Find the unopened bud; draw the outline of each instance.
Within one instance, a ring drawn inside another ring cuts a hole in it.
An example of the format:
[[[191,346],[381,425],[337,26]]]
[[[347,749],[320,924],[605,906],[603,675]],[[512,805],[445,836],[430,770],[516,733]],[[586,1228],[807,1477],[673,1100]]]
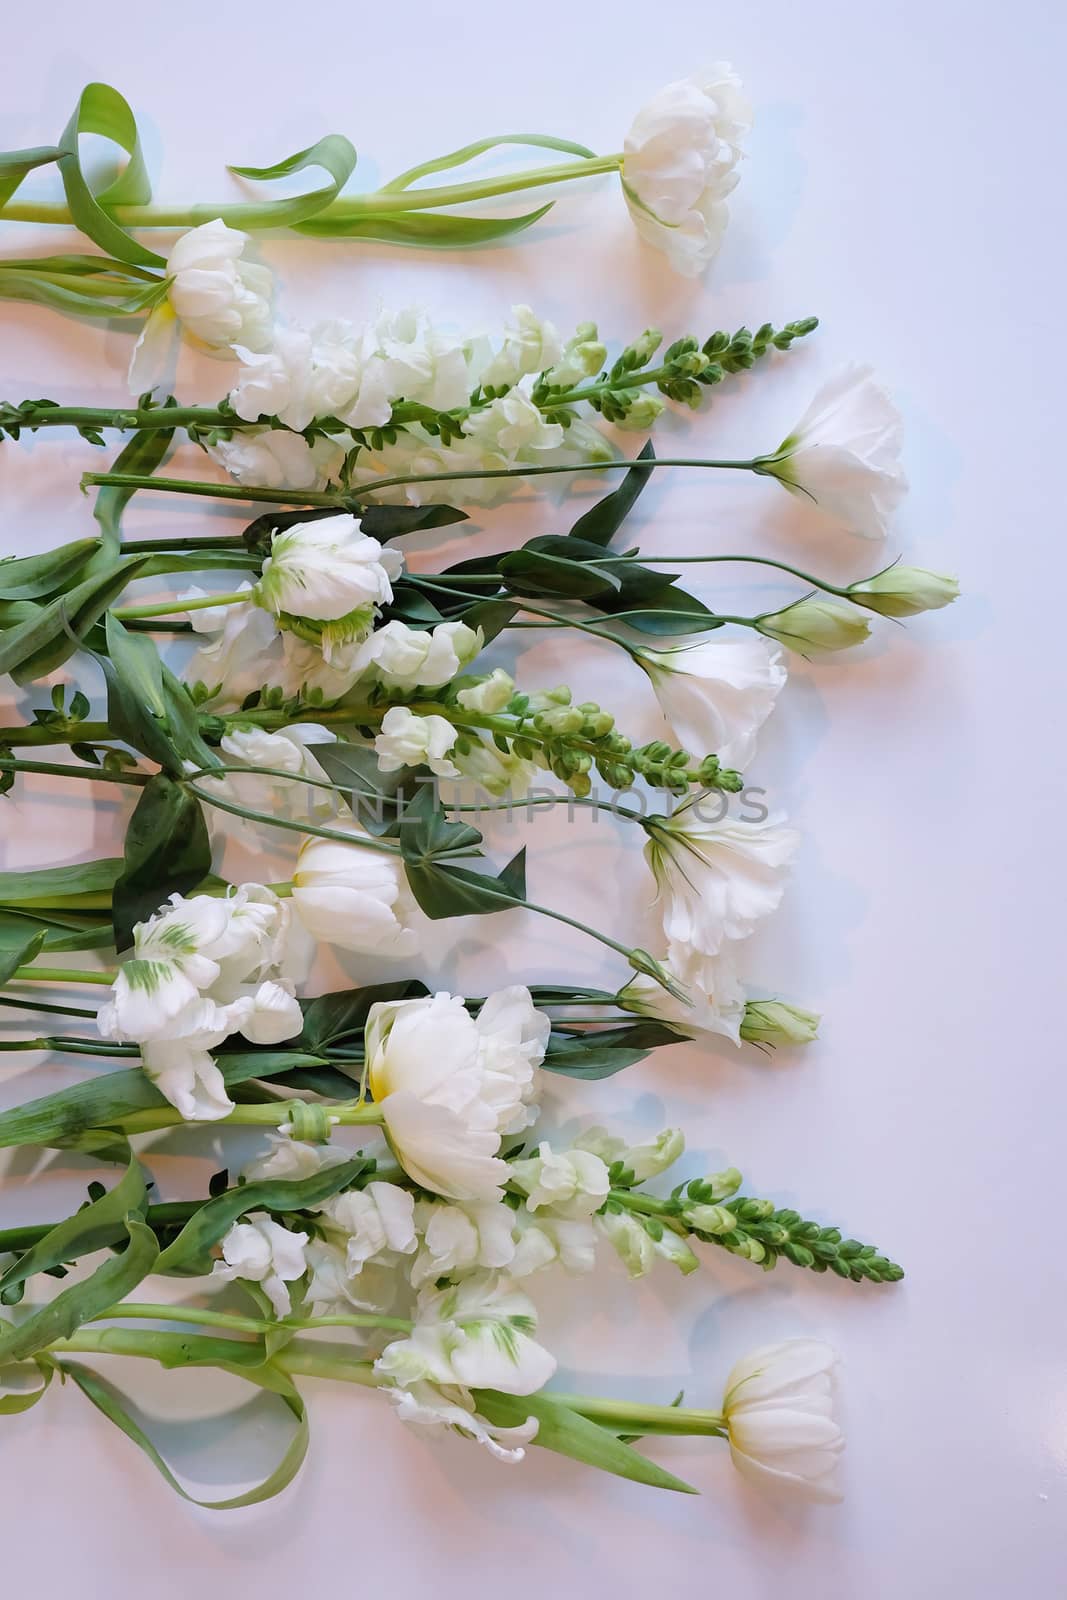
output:
[[[816,1038],[821,1018],[818,1014],[774,1000],[747,1002],[740,1030],[740,1037],[749,1042],[777,1047],[809,1043]]]
[[[959,596],[959,582],[953,577],[918,568],[895,565],[867,580],[849,586],[848,595],[855,603],[885,616],[900,618],[947,606]]]
[[[846,608],[820,598],[807,598],[777,612],[756,618],[755,626],[760,633],[801,654],[828,653],[854,646],[867,638],[870,630],[867,621]]]

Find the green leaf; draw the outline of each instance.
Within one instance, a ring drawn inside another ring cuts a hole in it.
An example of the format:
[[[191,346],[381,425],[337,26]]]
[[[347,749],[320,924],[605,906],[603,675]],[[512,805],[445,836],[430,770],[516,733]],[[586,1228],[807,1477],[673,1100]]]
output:
[[[609,1077],[643,1059],[655,1048],[685,1042],[676,1031],[667,1025],[652,1021],[637,1021],[591,1032],[567,1033],[563,1024],[551,1034],[543,1063],[544,1068],[579,1080],[594,1081]]]
[[[508,601],[487,600],[473,603],[464,609],[461,617],[468,626],[481,629],[485,643],[489,643],[493,639],[512,621],[520,607]]]
[[[147,634],[131,634],[114,614],[108,613],[105,619],[105,635],[109,657],[118,675],[150,714],[163,721],[166,717],[167,709],[163,689],[163,664],[156,646]]]
[[[344,135],[328,135],[311,146],[269,167],[230,166],[229,170],[237,176],[258,181],[269,181],[289,176],[308,167],[318,166],[329,174],[329,184],[299,196],[266,203],[246,211],[244,220],[247,227],[287,227],[310,219],[335,199],[355,168],[358,154]]]
[[[31,171],[41,166],[57,162],[63,153],[58,147],[36,147],[0,153],[0,212],[19,187],[24,177]]]
[[[324,758],[320,763],[330,780],[346,794],[357,820],[373,835],[380,836],[395,829],[406,803],[418,790],[410,769],[389,773],[381,772],[374,749],[339,741],[321,746]]]
[[[602,598],[590,603],[598,609],[637,631],[652,635],[673,637],[690,635],[695,631],[706,631],[723,625],[712,611],[699,599],[679,589],[668,587],[655,596],[654,604],[631,609],[631,602],[625,599],[616,604]]]
[[[470,825],[448,821],[431,787],[426,785],[404,810],[398,831],[408,882],[419,906],[433,920],[473,914],[488,914],[522,904],[525,899],[524,851],[520,851],[498,876],[484,875],[446,864],[458,856],[480,855],[481,834]]]
[[[277,1371],[261,1376],[246,1370],[235,1361],[221,1364],[228,1371],[257,1386],[279,1394],[296,1420],[296,1430],[277,1467],[257,1486],[236,1496],[214,1501],[197,1499],[184,1488],[150,1439],[131,1414],[120,1392],[95,1374],[73,1362],[60,1362],[61,1371],[71,1378],[99,1411],[119,1428],[148,1458],[170,1486],[187,1502],[211,1510],[235,1509],[260,1503],[280,1493],[295,1477],[305,1458],[309,1441],[309,1428],[304,1404],[291,1380]],[[236,1354],[242,1348],[236,1341],[230,1341]]]
[[[118,857],[49,868],[0,872],[0,906],[15,905],[29,909],[45,907],[70,906],[80,909],[109,908],[112,889],[122,870],[122,862]]]
[[[163,463],[173,440],[174,429],[158,428],[135,433],[112,464],[112,472],[124,474],[151,475]],[[97,490],[94,508],[94,516],[100,527],[103,536],[105,549],[113,555],[119,553],[121,546],[121,516],[136,490],[130,487],[105,486]]]
[[[493,242],[523,230],[538,221],[550,211],[553,203],[549,202],[535,210],[519,216],[504,218],[472,217],[422,211],[373,215],[362,214],[352,218],[324,216],[298,225],[295,231],[315,237],[359,238],[386,243],[406,244],[425,247],[461,248]]]
[[[28,932],[21,942],[14,943],[0,942],[0,985],[6,984],[20,967],[27,965],[35,959],[44,945],[45,933],[39,930],[34,932]]]
[[[382,543],[416,532],[447,526],[468,519],[468,514],[458,508],[444,505],[401,506],[383,505],[366,505],[359,513],[362,531]]]
[[[100,545],[100,540],[90,538],[72,542],[41,555],[0,560],[0,600],[33,600],[53,595],[59,590],[65,590]]]
[[[404,191],[419,179],[464,165],[493,149],[505,146],[516,146],[528,148],[544,148],[589,159],[596,159],[596,153],[583,145],[547,135],[528,134],[488,137],[407,170],[381,188],[379,193],[396,193]]]
[[[650,464],[656,457],[651,439],[643,447],[636,459],[636,464],[629,469],[619,487],[582,515],[570,530],[571,536],[602,546],[607,546],[623,523],[654,470]]]
[[[425,996],[430,992],[420,980],[411,979],[326,994],[306,1003],[303,1030],[296,1044],[309,1051],[328,1056],[330,1048],[349,1040],[362,1041],[368,1014],[373,1005],[380,1002],[392,1002]]]
[[[59,143],[62,153],[57,161],[74,225],[105,251],[120,260],[143,266],[165,266],[165,258],[139,243],[109,215],[109,208],[121,205],[145,205],[151,200],[151,187],[144,162],[135,118],[127,101],[117,90],[103,83],[90,83],[83,91]],[[81,166],[80,135],[93,134],[110,139],[126,152],[130,159],[121,175],[104,190],[94,194]]]
[[[35,614],[0,634],[0,674],[10,673],[20,685],[53,672],[81,647],[89,631],[140,571],[142,561],[138,558],[126,558],[87,578],[67,592],[35,608]]]
[[[139,317],[165,297],[167,286],[158,279],[148,285],[126,284],[104,272],[97,281],[72,273],[31,271],[26,264],[18,267],[0,263],[0,299],[41,305],[72,315],[105,320],[121,317]]]
[[[505,1395],[493,1390],[473,1390],[477,1411],[494,1425],[504,1427],[520,1426],[531,1415],[539,1424],[534,1444],[618,1476],[654,1487],[692,1494],[699,1491],[625,1444],[612,1432],[589,1420],[544,1392],[526,1396]]]
[[[123,1237],[127,1215],[133,1213],[142,1214],[147,1203],[147,1191],[143,1172],[138,1162],[132,1158],[125,1175],[110,1191],[55,1226],[8,1268],[0,1280],[0,1303],[15,1304],[23,1298],[25,1282],[31,1277],[115,1243]]]
[[[173,894],[187,894],[201,883],[211,870],[211,847],[207,827],[199,801],[165,773],[153,776],[143,789],[126,830],[123,873],[115,884],[112,897],[112,912],[116,949],[121,952],[132,944],[134,925],[146,921]]]
[[[130,1240],[123,1252],[106,1261],[85,1280],[63,1291],[17,1326],[5,1326],[0,1332],[0,1364],[24,1359],[58,1339],[67,1337],[85,1322],[99,1316],[130,1293],[152,1270],[158,1254],[158,1246],[154,1233],[139,1219],[130,1215],[123,1226]]]
[[[323,1170],[304,1179],[267,1179],[240,1185],[205,1203],[184,1226],[174,1241],[160,1254],[153,1270],[161,1274],[201,1275],[211,1270],[213,1248],[239,1219],[254,1210],[265,1209],[274,1212],[294,1212],[318,1205],[354,1183],[368,1168],[367,1160],[361,1157]]]
[[[54,1363],[44,1358],[34,1359],[43,1380],[39,1389],[28,1392],[21,1392],[6,1394],[0,1397],[0,1415],[8,1415],[22,1413],[32,1408],[41,1398],[48,1388],[56,1369]]]

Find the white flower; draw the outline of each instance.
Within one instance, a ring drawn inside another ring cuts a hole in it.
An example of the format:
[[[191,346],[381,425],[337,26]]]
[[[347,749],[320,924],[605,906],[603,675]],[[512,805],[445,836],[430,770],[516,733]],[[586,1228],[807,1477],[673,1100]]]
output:
[[[390,1343],[374,1365],[377,1372],[391,1378],[402,1388],[421,1381],[467,1388],[491,1388],[514,1395],[532,1394],[544,1386],[556,1370],[556,1359],[533,1339],[537,1324],[535,1305],[505,1277],[494,1273],[479,1273],[441,1290],[422,1289],[418,1296],[415,1326],[410,1336]]]
[[[588,1151],[598,1156],[609,1166],[619,1160],[633,1176],[633,1181],[639,1184],[659,1175],[677,1162],[684,1152],[685,1140],[681,1129],[665,1129],[653,1142],[632,1146],[603,1127],[596,1126],[587,1130],[575,1142],[575,1149]]]
[[[675,269],[687,276],[699,276],[718,250],[729,217],[724,200],[737,184],[741,142],[751,127],[751,109],[742,92],[740,81],[729,65],[719,62],[703,73],[665,86],[639,113],[625,139],[622,183],[634,224],[643,239],[666,253]]]
[[[899,618],[915,615],[928,610],[941,608],[953,602],[959,596],[959,582],[954,577],[922,569],[895,564],[867,580],[849,585],[848,593],[853,602],[882,615]]]
[[[500,751],[496,745],[476,736],[473,731],[469,731],[463,747],[454,752],[454,760],[463,777],[471,781],[486,793],[495,796],[509,795],[514,800],[521,800],[536,773],[536,768],[532,762],[509,752]]]
[[[754,756],[757,732],[769,716],[787,676],[779,652],[749,632],[737,637],[715,634],[699,643],[662,650],[639,647],[635,656],[650,678],[659,703],[681,746],[699,758],[715,753],[725,767],[744,768]]]
[[[391,401],[402,397],[437,410],[450,410],[467,404],[472,386],[466,345],[454,336],[434,327],[425,311],[415,306],[392,311],[383,309],[364,339],[365,374],[363,383]],[[388,420],[391,408],[383,410],[367,404],[368,396],[361,392],[360,401],[341,417],[353,427],[380,426]]]
[[[398,1291],[403,1288],[402,1275],[396,1268],[396,1258],[387,1254],[380,1260],[369,1260],[354,1273],[349,1271],[346,1249],[343,1244],[317,1239],[308,1244],[306,1254],[310,1277],[305,1297],[313,1316],[317,1317],[354,1311],[379,1315],[390,1312],[397,1303]]]
[[[267,268],[242,260],[249,236],[216,219],[185,232],[171,248],[166,267],[171,305],[187,332],[211,347],[242,345],[252,350],[265,349],[272,337],[271,306],[272,276]]]
[[[480,383],[489,386],[513,385],[524,376],[539,374],[559,362],[563,354],[563,347],[558,333],[552,323],[539,319],[527,305],[512,306],[510,321],[506,324],[502,346],[480,376]]]
[[[556,1217],[575,1219],[589,1216],[598,1210],[607,1197],[610,1186],[607,1167],[598,1154],[578,1148],[565,1152],[554,1152],[545,1140],[538,1145],[538,1156],[511,1162],[511,1180],[527,1197],[526,1205],[530,1212],[548,1208]]]
[[[348,1153],[339,1147],[328,1144],[313,1144],[293,1138],[290,1128],[284,1126],[276,1132],[267,1133],[268,1153],[256,1158],[244,1166],[242,1175],[249,1182],[266,1179],[298,1180],[310,1177],[327,1168],[345,1163],[349,1158]]]
[[[416,1289],[444,1277],[456,1278],[479,1269],[495,1269],[509,1266],[515,1255],[515,1244],[512,1236],[515,1214],[510,1207],[500,1201],[466,1203],[419,1200],[415,1212],[415,1221],[422,1243],[411,1271],[411,1283]]]
[[[352,844],[310,835],[301,846],[292,881],[292,904],[303,926],[317,939],[359,952],[395,955],[412,954],[418,942],[409,922],[415,906],[397,857],[372,847],[369,835],[354,822],[336,824],[332,830],[351,836]]]
[[[248,697],[268,683],[277,682],[277,665],[280,661],[279,632],[272,617],[251,601],[252,586],[245,581],[238,592],[248,592],[249,601],[221,607],[197,608],[187,614],[195,632],[207,639],[190,661],[183,674],[188,683],[202,686],[216,710],[237,710]],[[194,587],[181,594],[180,599],[198,599],[204,597],[204,590]]]
[[[500,668],[494,668],[490,674],[469,687],[458,691],[456,698],[458,704],[464,709],[487,715],[499,713],[508,705],[515,693],[515,682],[509,673]]]
[[[683,1237],[653,1219],[649,1219],[649,1226],[653,1227],[658,1236],[653,1236],[635,1213],[622,1209],[606,1211],[595,1218],[595,1226],[607,1237],[626,1267],[629,1276],[635,1279],[648,1274],[658,1258],[668,1260],[686,1275],[699,1267],[698,1259]]]
[[[444,994],[416,1000],[374,1005],[365,1030],[370,1091],[383,1112],[386,1132],[400,1164],[416,1182],[431,1191],[461,1201],[496,1200],[509,1169],[497,1156],[501,1135],[526,1126],[535,1092],[534,1073],[543,1057],[549,1030],[548,1020],[533,1007],[528,990],[514,987],[489,996],[477,1019],[472,1018],[460,998]]]
[[[774,1485],[796,1491],[808,1499],[831,1501],[841,1498],[833,1481],[837,1459],[844,1446],[844,1435],[834,1418],[831,1374],[837,1358],[830,1347],[814,1340],[796,1339],[763,1348],[737,1362],[727,1380],[723,1407],[734,1464],[743,1475],[765,1486]]]
[[[214,1121],[226,1116],[235,1108],[227,1093],[223,1075],[210,1052],[235,1031],[235,1019],[232,1008],[218,1006],[213,1001],[197,999],[185,1008],[170,1024],[165,1034],[141,1042],[142,1067],[146,1075],[170,1104],[188,1121]]]
[[[250,1007],[248,1014],[241,1018],[239,1032],[251,1043],[264,1046],[274,1045],[296,1037],[303,1029],[303,1015],[298,1002],[290,992],[277,982],[270,980],[259,985],[249,997]]]
[[[375,608],[392,600],[391,580],[397,578],[403,569],[403,557],[362,532],[358,518],[342,513],[294,525],[272,536],[271,555],[263,562],[263,574],[257,589],[258,602],[275,615],[284,614],[326,622],[336,622],[358,614],[366,624],[362,633],[369,632]]]
[[[850,609],[820,597],[807,597],[777,612],[760,616],[755,624],[759,632],[804,655],[821,654],[852,647],[864,641],[869,636],[870,626],[866,619]]]
[[[274,733],[253,724],[243,726],[231,724],[220,741],[220,751],[230,761],[249,767],[249,777],[230,775],[229,784],[237,796],[253,809],[262,810],[272,805],[284,815],[292,817],[331,813],[336,810],[336,798],[325,791],[290,780],[261,775],[266,772],[279,771],[291,774],[293,779],[304,778],[323,783],[328,782],[327,774],[312,754],[313,746],[336,742],[336,735],[319,723],[290,724]]]
[[[902,418],[886,391],[873,379],[871,367],[852,364],[821,388],[798,423],[773,455],[758,462],[759,470],[776,476],[786,487],[815,501],[823,512],[851,531],[872,538],[885,537],[889,517],[908,489],[901,466]]]
[[[546,375],[547,380],[553,388],[569,388],[579,385],[583,380],[596,377],[607,364],[607,348],[599,339],[596,323],[587,322],[579,325],[571,339],[567,343],[556,363]]]
[[[535,1438],[539,1428],[538,1419],[529,1416],[523,1424],[511,1427],[497,1427],[477,1414],[472,1396],[464,1388],[456,1386],[439,1386],[422,1381],[412,1383],[409,1388],[391,1388],[384,1391],[388,1399],[395,1404],[399,1418],[406,1423],[435,1431],[444,1428],[471,1439],[487,1448],[496,1460],[511,1464],[519,1463],[525,1456],[524,1446]]]
[[[736,973],[731,945],[724,945],[713,957],[680,945],[674,945],[672,958],[667,965],[668,974],[684,992],[685,999],[678,999],[648,975],[638,974],[619,992],[618,1003],[624,1009],[668,1023],[687,1033],[710,1033],[728,1038],[740,1045],[740,1029],[745,1016],[744,991]]]
[[[261,1284],[277,1316],[282,1318],[290,1313],[291,1305],[287,1284],[300,1278],[306,1270],[304,1247],[308,1242],[308,1234],[288,1231],[265,1213],[253,1213],[244,1221],[233,1225],[220,1243],[224,1260],[215,1264],[212,1275],[224,1279],[240,1278]]]
[[[514,465],[521,457],[528,462],[537,453],[558,449],[564,442],[564,429],[559,423],[549,423],[530,397],[528,380],[471,415],[465,425],[466,436],[481,453],[486,467]]]
[[[569,1273],[593,1271],[596,1255],[596,1235],[592,1221],[586,1218],[574,1220],[554,1217],[540,1213],[535,1216],[524,1210],[515,1214],[515,1253],[508,1269],[513,1278],[522,1278],[558,1262]]]
[[[385,713],[380,732],[373,741],[380,771],[392,772],[425,764],[439,777],[460,777],[458,767],[447,757],[457,738],[457,730],[447,719],[438,715],[418,716],[405,706],[393,706]]]
[[[250,423],[275,416],[284,427],[300,431],[307,427],[316,414],[311,396],[311,337],[303,330],[279,328],[275,331],[272,346],[260,353],[239,345],[237,351],[242,363],[237,380],[228,397],[237,416]]]
[[[208,455],[220,465],[240,484],[260,487],[301,491],[320,491],[336,478],[344,461],[345,450],[330,439],[319,435],[310,445],[301,434],[282,429],[250,428],[235,432],[231,438],[206,446]]]
[[[388,1253],[403,1255],[415,1252],[417,1244],[414,1222],[414,1199],[410,1192],[387,1182],[373,1181],[361,1189],[355,1189],[333,1196],[318,1208],[331,1227],[343,1233],[347,1273],[349,1278],[358,1275],[367,1261]]]
[[[785,870],[798,844],[798,835],[773,818],[748,822],[726,816],[719,820],[707,820],[700,809],[707,796],[697,796],[678,807],[672,814],[646,819],[648,838],[645,852],[663,901],[663,923],[668,942],[668,958],[684,985],[689,979],[687,968],[690,958],[716,956],[725,942],[748,937],[760,920],[776,909],[784,891]]]
[[[410,690],[417,688],[439,688],[456,676],[480,651],[484,643],[483,632],[460,622],[440,623],[431,630],[416,630],[395,619],[373,632],[360,646],[359,661],[361,671],[368,671],[389,687]]]

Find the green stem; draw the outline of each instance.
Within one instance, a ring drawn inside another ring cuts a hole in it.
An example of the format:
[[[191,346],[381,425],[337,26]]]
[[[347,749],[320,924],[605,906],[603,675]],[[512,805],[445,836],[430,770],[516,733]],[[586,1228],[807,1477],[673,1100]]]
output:
[[[187,791],[213,807],[254,822],[307,836],[314,836],[360,848],[365,848],[396,856],[401,854],[400,846],[368,835],[345,833],[338,830],[319,827],[308,822],[298,822],[245,807],[212,794],[190,781],[183,781]],[[253,772],[258,769],[248,768],[241,771]]]
[[[111,771],[87,764],[83,766],[27,761],[0,756],[0,771],[21,772],[77,779],[93,782],[108,782],[131,786],[143,786],[149,782],[149,774],[127,771]]]
[[[113,613],[120,621],[167,616],[176,613],[200,610],[248,602],[251,596],[248,590],[214,595],[209,595],[198,598],[177,600],[120,608]]]
[[[28,1040],[0,1042],[0,1051],[38,1050],[79,1055],[87,1055],[112,1059],[139,1058],[140,1050],[136,1045],[121,1045],[103,1041],[85,1040],[60,1036],[43,1036]]]
[[[96,744],[112,740],[114,736],[108,722],[85,722],[56,725],[34,724],[0,728],[0,746],[50,746],[77,743]]]
[[[290,1105],[285,1102],[275,1103],[238,1105],[227,1116],[212,1123],[211,1127],[240,1126],[280,1127],[290,1119]],[[177,1126],[198,1125],[188,1123],[175,1108],[168,1107],[133,1113],[107,1124],[127,1134],[140,1134]],[[340,1103],[329,1107],[330,1121],[345,1126],[382,1124],[383,1116],[380,1106],[369,1104],[360,1105]]]
[[[217,1312],[206,1309],[161,1303],[138,1303],[122,1302],[100,1313],[90,1320],[94,1322],[109,1320],[158,1320],[183,1322],[257,1334],[273,1332],[280,1326],[277,1321]],[[393,1331],[410,1332],[413,1325],[411,1320],[370,1314],[341,1314],[319,1318],[302,1318],[286,1317],[280,1325],[302,1331],[325,1327],[385,1328]]]
[[[816,588],[840,597],[849,598],[849,590],[796,568],[784,562],[760,556],[728,554],[709,556],[651,556],[641,555],[639,559],[645,564],[669,566],[708,563],[749,563],[771,567],[785,572]]]
[[[56,968],[31,965],[17,968],[8,981],[13,982],[39,982],[63,984],[74,983],[82,983],[105,986],[111,986],[115,980],[116,972],[95,972],[78,969]]]

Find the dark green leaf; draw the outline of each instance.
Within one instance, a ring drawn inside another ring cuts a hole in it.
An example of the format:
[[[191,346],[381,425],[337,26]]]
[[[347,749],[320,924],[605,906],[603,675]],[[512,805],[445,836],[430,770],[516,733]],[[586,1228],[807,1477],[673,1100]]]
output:
[[[199,801],[167,775],[161,773],[151,778],[141,791],[138,803],[127,827],[123,873],[115,884],[112,897],[112,913],[116,949],[121,952],[131,945],[135,925],[148,919],[173,894],[187,894],[204,880],[211,870],[211,847],[207,827]]]
[[[601,597],[592,603],[596,608],[637,631],[658,636],[685,636],[697,631],[703,632],[722,625],[712,610],[696,597],[673,587],[667,587],[656,595],[652,604],[631,609],[632,602],[626,598],[615,602]]]
[[[667,1025],[651,1021],[637,1021],[595,1031],[567,1033],[564,1022],[557,1025],[550,1037],[543,1065],[545,1069],[585,1081],[594,1081],[611,1076],[645,1058],[653,1048],[684,1042],[678,1033]]]
[[[72,542],[41,555],[0,560],[0,600],[32,600],[54,595],[58,591],[66,590],[89,558],[99,548],[100,540],[90,538]]]
[[[122,862],[118,857],[49,868],[0,872],[0,906],[16,905],[28,909],[64,907],[88,908],[109,907],[112,888],[122,871]]]
[[[67,1337],[86,1321],[98,1316],[129,1294],[153,1269],[158,1253],[158,1245],[154,1234],[140,1219],[130,1216],[123,1224],[130,1240],[123,1252],[106,1261],[85,1280],[63,1291],[17,1326],[5,1326],[0,1333],[0,1364],[24,1359],[58,1339]]]
[[[358,821],[373,835],[378,836],[395,829],[404,807],[419,786],[409,769],[385,774],[380,770],[374,749],[339,741],[315,747],[324,755],[320,763],[330,780],[347,795]]]
[[[450,525],[468,519],[467,513],[455,507],[443,505],[401,506],[381,505],[367,505],[359,513],[362,531],[382,543],[416,532]]]
[[[655,459],[655,451],[650,439],[644,446],[636,459],[637,463],[629,469],[619,487],[581,516],[570,531],[572,536],[602,546],[607,546],[623,523],[652,473],[653,467],[647,464]]]
[[[0,634],[0,674],[11,673],[17,683],[24,684],[54,671],[79,649],[89,631],[139,572],[142,564],[137,557],[111,563],[108,568],[85,579],[67,592],[35,608],[33,615]]]
[[[131,1159],[126,1173],[114,1188],[53,1228],[6,1271],[0,1281],[0,1302],[12,1304],[22,1300],[25,1282],[36,1273],[47,1271],[117,1242],[124,1236],[126,1217],[132,1213],[142,1214],[147,1203],[147,1192],[143,1173],[137,1161]]]
[[[392,1002],[425,996],[430,991],[418,980],[410,979],[327,994],[305,1003],[304,1029],[296,1042],[297,1047],[322,1055],[328,1055],[331,1047],[348,1040],[362,1042],[365,1025],[371,1007],[378,1002]]]

